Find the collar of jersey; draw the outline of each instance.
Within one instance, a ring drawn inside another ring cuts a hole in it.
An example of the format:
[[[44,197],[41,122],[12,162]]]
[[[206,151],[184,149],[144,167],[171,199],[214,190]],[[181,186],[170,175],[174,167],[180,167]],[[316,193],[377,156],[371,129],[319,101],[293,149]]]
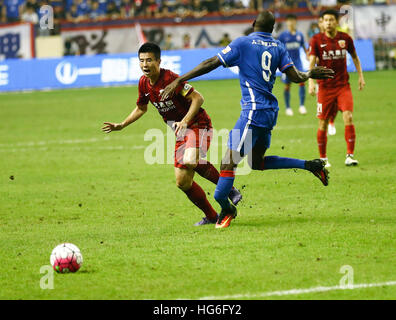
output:
[[[264,32],[257,31],[252,33],[253,34],[255,34],[263,36],[270,37],[272,38],[272,33]]]

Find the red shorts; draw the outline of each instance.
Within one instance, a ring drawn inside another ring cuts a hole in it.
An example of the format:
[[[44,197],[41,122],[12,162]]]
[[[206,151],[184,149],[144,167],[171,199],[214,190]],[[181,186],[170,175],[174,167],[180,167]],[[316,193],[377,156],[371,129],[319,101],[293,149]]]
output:
[[[200,158],[204,158],[209,148],[212,137],[213,131],[211,122],[210,118],[206,118],[195,123],[188,127],[184,136],[176,139],[174,159],[174,167],[186,169],[188,167],[183,164],[184,153],[186,149],[193,148],[199,149],[200,154]]]
[[[317,99],[317,118],[324,120],[328,120],[335,117],[338,111],[353,111],[353,99],[351,90],[349,84],[343,87],[329,88],[319,87]]]

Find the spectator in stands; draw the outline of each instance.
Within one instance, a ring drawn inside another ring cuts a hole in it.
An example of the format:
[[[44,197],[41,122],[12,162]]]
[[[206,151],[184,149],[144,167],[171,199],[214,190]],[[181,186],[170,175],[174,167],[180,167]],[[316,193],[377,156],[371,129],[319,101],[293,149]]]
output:
[[[284,3],[285,8],[288,9],[296,9],[298,5],[298,1],[296,0],[285,0]]]
[[[32,23],[33,25],[37,25],[39,21],[39,18],[37,13],[36,12],[34,7],[30,5],[26,5],[24,10],[21,16],[21,21],[24,22]]]
[[[192,16],[195,18],[201,18],[206,15],[208,14],[208,10],[206,6],[200,1],[202,0],[193,0],[191,7]]]
[[[220,11],[221,14],[225,16],[230,16],[234,14],[235,4],[235,0],[221,0]]]
[[[26,0],[6,0],[5,2],[7,22],[9,23],[18,22],[20,19],[20,17],[23,5],[25,1]]]
[[[190,5],[189,0],[177,0],[175,7],[175,11],[176,15],[179,19],[184,19],[188,16],[192,14]]]
[[[102,7],[101,9],[99,2],[95,1],[92,1],[90,5],[89,19],[90,19],[94,21],[102,20],[106,18],[106,12],[104,8]]]
[[[122,2],[120,6],[121,18],[125,19],[129,18],[134,17],[135,13],[135,6],[133,1],[131,0],[122,0]]]
[[[307,30],[308,42],[310,42],[309,40],[316,34],[320,32],[320,30],[319,26],[317,22],[312,22],[309,27],[308,32]]]
[[[182,49],[190,49],[191,47],[191,36],[187,33],[183,35],[182,44]]]
[[[4,1],[2,0],[0,0],[0,23],[5,23],[6,21],[6,6],[4,5]]]
[[[175,48],[175,46],[172,39],[172,34],[167,34],[165,38],[161,43],[160,46],[162,50],[174,50]]]
[[[52,35],[59,35],[61,30],[60,25],[61,21],[66,19],[66,16],[63,4],[62,6],[55,6],[54,9],[54,29],[50,31]]]
[[[112,1],[108,3],[107,8],[106,14],[108,19],[114,19],[112,20],[119,19],[121,15],[119,8],[118,9],[114,1]]]
[[[232,40],[230,38],[228,33],[225,33],[219,42],[219,46],[222,47],[227,47]]]
[[[152,17],[156,18],[159,17],[160,12],[159,10],[159,6],[156,1],[157,0],[147,0],[146,15],[148,17]]]
[[[306,0],[306,3],[307,7],[313,16],[319,16],[322,8],[321,4],[321,0]]]
[[[37,14],[40,8],[40,6],[37,0],[28,0],[24,3],[24,7],[23,12],[28,6],[33,7],[34,10]]]
[[[145,15],[146,9],[146,1],[140,0],[134,0],[135,14],[135,16],[141,16]]]
[[[219,0],[205,0],[202,2],[204,6],[206,6],[209,12],[209,13],[216,12],[220,10],[219,4]]]

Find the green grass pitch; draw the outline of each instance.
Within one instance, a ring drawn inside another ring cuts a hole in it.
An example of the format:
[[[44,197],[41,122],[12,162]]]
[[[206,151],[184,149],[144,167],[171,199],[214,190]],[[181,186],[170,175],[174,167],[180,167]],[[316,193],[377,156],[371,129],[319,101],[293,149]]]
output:
[[[104,121],[122,121],[135,106],[137,87],[129,87],[4,94],[0,94],[0,260],[0,299],[165,299],[215,297],[242,295],[248,299],[267,292],[338,285],[342,276],[339,269],[345,265],[352,266],[354,284],[369,284],[396,281],[396,221],[395,82],[396,72],[365,72],[367,86],[363,92],[358,92],[356,74],[350,75],[355,104],[354,117],[357,135],[356,157],[360,162],[359,167],[349,168],[344,165],[346,147],[341,113],[336,120],[337,135],[328,137],[328,155],[331,163],[329,187],[325,187],[311,174],[305,171],[283,170],[257,172],[237,177],[235,185],[243,190],[244,201],[238,206],[239,214],[228,229],[216,230],[213,225],[196,228],[192,225],[203,216],[176,187],[172,164],[145,164],[144,149],[153,142],[143,140],[147,129],[158,128],[165,133],[165,125],[152,106],[144,117],[123,131],[105,135],[100,129]],[[298,115],[298,85],[292,86],[292,102],[296,116],[287,118],[284,113],[282,84],[278,79],[274,89],[280,104],[278,124],[272,135],[272,145],[266,154],[307,159],[317,158],[316,132],[317,126],[315,99],[307,94],[306,105],[309,113],[305,116]],[[232,128],[239,114],[240,89],[237,80],[192,83],[205,97],[205,106],[217,130]],[[72,242],[81,249],[84,259],[82,269],[74,274],[54,274],[54,290],[40,288],[40,266],[49,265],[50,250],[62,242]],[[268,299],[396,299],[396,285],[369,288],[264,297]],[[215,208],[219,208],[213,199],[214,185],[197,176],[196,181],[204,188]]]

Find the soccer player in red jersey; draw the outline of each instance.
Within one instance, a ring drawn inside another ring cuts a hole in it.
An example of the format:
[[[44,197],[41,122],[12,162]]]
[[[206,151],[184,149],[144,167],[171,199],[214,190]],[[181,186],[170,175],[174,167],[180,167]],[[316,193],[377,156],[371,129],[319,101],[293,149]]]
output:
[[[347,34],[343,32],[337,31],[338,20],[339,16],[336,10],[329,9],[322,13],[324,32],[314,35],[311,40],[309,49],[310,69],[314,67],[318,58],[318,65],[333,69],[335,71],[335,75],[333,79],[318,80],[319,88],[317,98],[317,116],[319,119],[319,127],[317,133],[317,140],[320,154],[320,158],[326,161],[326,167],[331,167],[326,154],[327,136],[326,132],[330,118],[334,118],[338,110],[342,110],[345,127],[345,138],[347,146],[347,153],[345,163],[348,166],[355,166],[359,163],[354,157],[355,138],[356,140],[355,128],[352,120],[353,104],[352,94],[349,83],[349,78],[346,61],[348,52],[350,53],[359,76],[358,85],[360,91],[364,88],[365,82],[360,62],[355,49],[352,38]],[[315,83],[310,78],[309,83],[309,94],[315,95]]]
[[[209,147],[212,135],[212,127],[211,120],[205,110],[201,107],[204,101],[202,95],[186,82],[181,83],[173,97],[168,99],[161,99],[160,92],[170,83],[179,76],[169,70],[160,68],[161,49],[154,43],[145,43],[140,48],[138,54],[140,63],[140,67],[144,74],[139,80],[137,106],[127,118],[121,123],[115,123],[105,122],[102,130],[107,133],[114,131],[121,130],[137,120],[146,113],[149,101],[155,106],[165,122],[173,128],[177,137],[175,149],[175,168],[176,184],[198,208],[205,212],[205,217],[195,225],[213,224],[217,222],[218,215],[209,202],[204,191],[193,179],[195,172],[211,182],[217,184],[220,175],[217,169],[208,161],[200,161],[201,156],[204,157]],[[239,191],[235,188],[229,193],[229,199],[236,205],[242,197]]]

